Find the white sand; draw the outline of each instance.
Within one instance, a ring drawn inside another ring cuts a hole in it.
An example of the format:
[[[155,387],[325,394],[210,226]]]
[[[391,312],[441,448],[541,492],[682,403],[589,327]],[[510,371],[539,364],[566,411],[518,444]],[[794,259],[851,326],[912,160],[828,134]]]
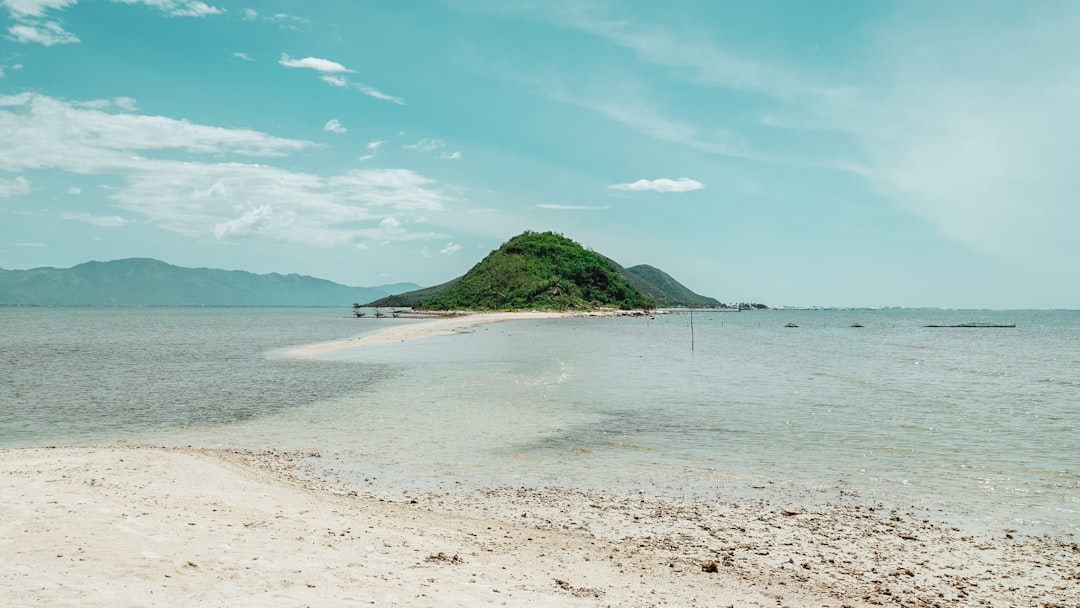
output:
[[[465,313],[423,320],[401,325],[394,325],[365,336],[299,347],[285,352],[286,356],[309,357],[344,348],[407,341],[438,335],[448,334],[458,329],[489,323],[511,320],[522,320],[566,317],[568,313],[554,312],[537,312],[516,311],[505,312]]]
[[[666,567],[666,559],[587,537],[535,530],[529,527],[437,514],[410,504],[390,504],[328,494],[267,478],[252,469],[195,451],[109,448],[0,450],[0,578],[5,606],[467,606],[486,605],[577,606],[647,604],[662,600],[681,606],[703,601],[758,605],[774,604],[766,596],[722,575],[708,575],[681,563],[679,571]]]
[[[1074,541],[1044,538],[973,538],[960,530],[930,523],[917,514],[864,507],[779,509],[765,503],[667,504],[644,498],[552,490],[511,489],[468,494],[405,495],[397,503],[361,496],[326,482],[304,482],[288,472],[295,459],[287,454],[249,454],[181,449],[108,447],[0,449],[0,604],[7,606],[701,606],[1076,606],[1080,591],[1080,549]],[[702,571],[706,560],[715,560],[717,572]]]

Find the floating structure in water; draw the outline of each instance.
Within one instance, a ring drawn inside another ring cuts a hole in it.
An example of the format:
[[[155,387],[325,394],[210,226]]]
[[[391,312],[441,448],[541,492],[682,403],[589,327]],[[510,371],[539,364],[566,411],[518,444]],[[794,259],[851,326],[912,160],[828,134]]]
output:
[[[924,325],[925,328],[1015,328],[1016,324],[996,324],[984,322],[969,322],[971,323],[966,323],[947,325],[940,325],[934,324]]]

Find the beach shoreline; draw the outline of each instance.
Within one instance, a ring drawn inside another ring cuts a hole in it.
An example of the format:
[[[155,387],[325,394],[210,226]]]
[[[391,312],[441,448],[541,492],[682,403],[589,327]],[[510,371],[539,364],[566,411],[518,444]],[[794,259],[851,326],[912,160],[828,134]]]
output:
[[[312,357],[343,349],[391,343],[405,342],[440,335],[448,335],[458,330],[481,325],[509,321],[587,317],[642,316],[649,314],[642,311],[601,311],[582,312],[540,311],[512,311],[482,312],[464,311],[448,313],[434,313],[436,317],[419,319],[413,322],[381,328],[371,333],[361,336],[295,347],[285,351],[284,356],[302,358]]]
[[[499,488],[476,492],[403,492],[398,499],[364,495],[364,490],[310,475],[304,465],[319,454],[148,447],[65,447],[0,449],[0,546],[8,557],[0,566],[12,605],[77,603],[84,606],[140,605],[275,606],[317,605],[708,606],[931,606],[980,605],[1069,606],[1080,590],[1080,549],[1074,539],[1014,535],[1008,531],[986,538],[925,519],[925,514],[877,505],[808,506],[757,501],[661,501],[646,496],[549,488]]]

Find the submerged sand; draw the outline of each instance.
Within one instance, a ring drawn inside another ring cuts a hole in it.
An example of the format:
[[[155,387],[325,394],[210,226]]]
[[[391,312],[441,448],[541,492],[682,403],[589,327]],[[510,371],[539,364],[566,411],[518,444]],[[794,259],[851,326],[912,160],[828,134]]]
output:
[[[1080,549],[1073,538],[1026,537],[1007,530],[991,536],[976,536],[956,526],[932,522],[925,514],[870,505],[810,506],[759,501],[660,501],[644,495],[521,488],[456,493],[404,494],[393,500],[306,476],[298,464],[316,455],[125,447],[0,449],[0,572],[4,605],[153,606],[814,606],[1076,606],[1080,591]]]

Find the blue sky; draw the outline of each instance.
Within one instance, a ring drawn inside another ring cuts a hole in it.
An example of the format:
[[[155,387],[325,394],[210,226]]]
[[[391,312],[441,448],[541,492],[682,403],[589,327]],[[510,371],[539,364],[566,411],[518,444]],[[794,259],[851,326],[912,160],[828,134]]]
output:
[[[409,281],[429,286],[458,276],[502,242],[526,229],[558,231],[628,266],[646,262],[667,271],[694,290],[726,301],[751,300],[776,305],[1080,308],[1080,2],[598,2],[255,2],[168,0],[3,0],[0,4],[0,268],[17,269],[146,256],[180,265],[315,275],[355,286]]]

